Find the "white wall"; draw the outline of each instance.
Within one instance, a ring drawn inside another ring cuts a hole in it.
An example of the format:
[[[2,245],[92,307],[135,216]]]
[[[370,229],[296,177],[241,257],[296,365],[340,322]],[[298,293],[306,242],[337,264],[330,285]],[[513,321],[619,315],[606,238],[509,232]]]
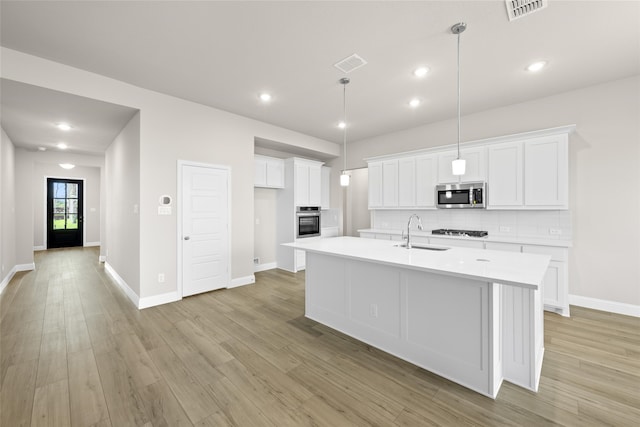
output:
[[[83,243],[94,246],[100,245],[100,176],[101,172],[99,167],[93,167],[77,166],[70,170],[63,169],[57,164],[43,163],[36,161],[34,165],[33,193],[34,221],[34,248],[46,249],[46,236],[47,230],[45,222],[46,216],[46,200],[47,196],[46,183],[46,178],[67,178],[84,180],[84,205],[83,216],[84,238]]]
[[[232,187],[231,278],[241,282],[250,280],[253,275],[254,231],[252,226],[254,209],[253,180],[254,137],[258,137],[333,155],[339,154],[339,146],[333,143],[187,101],[137,87],[109,78],[8,49],[2,48],[1,77],[21,82],[140,109],[140,298],[168,293],[177,290],[177,224],[175,215],[168,218],[157,215],[158,196],[166,194],[176,197],[177,174],[177,159],[231,166]],[[158,272],[165,272],[166,282],[162,284],[157,283]],[[25,215],[31,215],[32,208],[26,203],[22,209]],[[28,236],[30,247],[34,237]],[[106,241],[111,245],[109,233]]]
[[[16,265],[15,244],[15,178],[15,162],[14,145],[7,135],[4,130],[1,130],[0,151],[0,291],[6,285],[10,275]]]
[[[276,229],[277,195],[278,189],[258,188],[254,188],[254,257],[260,258],[260,264],[268,264],[276,262]]]
[[[106,261],[126,283],[131,290],[140,296],[140,217],[139,213],[140,197],[140,113],[137,113],[122,130],[105,152],[106,208]]]
[[[462,141],[468,141],[571,124],[577,124],[576,132],[569,139],[570,161],[570,208],[574,247],[570,252],[570,294],[585,297],[636,305],[640,305],[640,183],[640,76],[633,77],[462,117]],[[352,143],[348,147],[348,167],[366,166],[363,158],[456,143],[456,120],[448,120]]]

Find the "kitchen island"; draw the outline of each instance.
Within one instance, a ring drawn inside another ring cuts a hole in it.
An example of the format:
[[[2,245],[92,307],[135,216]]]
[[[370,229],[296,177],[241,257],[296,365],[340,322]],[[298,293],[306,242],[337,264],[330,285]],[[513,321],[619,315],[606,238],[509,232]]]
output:
[[[300,241],[285,245],[306,251],[305,313],[307,317],[492,398],[496,398],[503,379],[533,391],[537,391],[544,351],[542,294],[540,286],[550,261],[550,256],[463,248],[429,247],[408,249],[396,246],[399,242],[349,237],[340,237],[309,242]]]

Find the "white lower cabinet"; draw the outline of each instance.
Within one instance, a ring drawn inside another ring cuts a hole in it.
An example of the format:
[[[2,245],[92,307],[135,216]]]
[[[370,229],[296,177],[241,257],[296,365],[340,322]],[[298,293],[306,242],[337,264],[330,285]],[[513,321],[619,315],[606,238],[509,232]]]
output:
[[[444,238],[430,236],[418,235],[411,237],[411,243],[416,244],[430,244],[440,246],[458,247],[538,254],[551,256],[550,264],[543,281],[542,287],[544,310],[552,311],[568,317],[570,313],[568,299],[568,248],[534,245],[524,245],[516,243],[489,242],[466,239]],[[373,238],[381,240],[402,240],[402,235],[396,233],[368,232],[360,232],[360,238]]]
[[[296,271],[305,270],[306,255],[305,251],[301,250],[295,250],[295,253]]]

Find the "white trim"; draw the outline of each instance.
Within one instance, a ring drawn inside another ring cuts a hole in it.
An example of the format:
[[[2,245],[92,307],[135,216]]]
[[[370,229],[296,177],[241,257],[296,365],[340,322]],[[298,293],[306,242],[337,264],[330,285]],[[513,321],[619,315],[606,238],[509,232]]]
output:
[[[167,293],[146,297],[140,298],[138,305],[138,309],[143,309],[152,307],[181,300],[182,298],[178,295],[177,291],[173,291]]]
[[[33,261],[32,263],[22,264],[18,264],[14,267],[16,271],[16,272],[25,271],[29,271],[34,270],[36,269],[35,264]]]
[[[635,305],[631,304],[599,299],[575,295],[569,295],[569,304],[613,313],[637,317],[640,317],[640,305]]]
[[[192,166],[223,170],[227,171],[227,213],[228,217],[227,230],[228,235],[227,254],[227,275],[226,280],[227,284],[227,288],[229,288],[255,282],[254,276],[252,282],[244,283],[233,286],[233,281],[230,280],[231,262],[231,247],[232,237],[231,233],[232,227],[231,225],[232,221],[232,171],[231,167],[227,165],[211,164],[177,159],[177,196],[176,200],[177,212],[177,275],[176,279],[177,287],[176,293],[181,299],[183,295],[183,253],[182,212],[183,203],[182,190],[182,180],[183,166]]]
[[[34,246],[33,249],[33,251],[42,251],[47,250],[46,246]]]
[[[277,268],[277,262],[273,262],[269,263],[266,263],[255,265],[254,270],[254,272],[260,272]]]
[[[99,262],[104,263],[106,262],[107,257],[103,255],[99,255],[99,259],[98,257]]]
[[[84,245],[84,247],[93,247],[100,246],[101,244],[101,242],[97,241],[99,242],[86,242]]]
[[[516,140],[528,139],[561,134],[569,134],[575,132],[576,124],[569,125],[514,134],[505,135],[460,143],[460,148],[467,148],[489,144],[508,142]],[[363,160],[368,163],[374,161],[378,161],[405,156],[412,156],[422,154],[434,153],[446,151],[456,147],[455,143],[450,145],[431,147],[429,148],[378,156],[365,158]]]
[[[128,297],[134,304],[137,308],[139,304],[139,297],[129,286],[124,280],[113,268],[108,262],[105,262],[105,270],[115,281],[125,293]]]
[[[0,283],[0,295],[12,279],[17,271],[15,265],[10,271],[6,277]]]
[[[245,285],[247,285],[255,283],[255,276],[253,275],[249,275],[251,276],[246,276],[238,278],[232,279],[230,283],[227,287],[227,289],[229,289]]]

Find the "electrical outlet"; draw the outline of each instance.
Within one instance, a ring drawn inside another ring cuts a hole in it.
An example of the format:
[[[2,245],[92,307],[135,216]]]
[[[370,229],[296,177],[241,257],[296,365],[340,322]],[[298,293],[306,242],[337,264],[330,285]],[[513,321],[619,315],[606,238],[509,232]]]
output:
[[[378,308],[377,304],[371,304],[370,307],[370,316],[374,318],[377,318],[378,316]]]
[[[549,234],[552,235],[560,235],[562,234],[562,230],[560,229],[554,228],[550,228],[549,230]]]
[[[165,281],[165,274],[163,273],[159,273],[158,276],[158,283],[164,283]]]
[[[259,265],[260,263],[260,259],[261,258],[257,257],[253,259],[254,263],[254,265]]]
[[[500,232],[509,233],[511,230],[511,228],[507,226],[500,226],[499,229]]]

